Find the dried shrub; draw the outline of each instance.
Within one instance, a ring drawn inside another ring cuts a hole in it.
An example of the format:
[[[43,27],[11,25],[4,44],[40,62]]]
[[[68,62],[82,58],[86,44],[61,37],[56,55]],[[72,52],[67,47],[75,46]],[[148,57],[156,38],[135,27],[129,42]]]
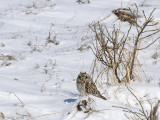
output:
[[[53,37],[52,36],[53,31],[52,33],[51,31],[52,27],[56,25],[52,24],[51,25],[51,26],[49,30],[48,36],[46,40],[47,40],[45,45],[46,47],[49,43],[53,43],[55,45],[59,45],[61,43],[55,39],[57,39],[57,35],[55,33]]]
[[[116,83],[121,83],[122,81],[126,82],[130,82],[134,77],[139,76],[135,74],[136,69],[136,65],[135,63],[139,64],[139,62],[137,58],[137,54],[139,50],[142,50],[147,48],[157,41],[160,37],[155,38],[151,43],[146,46],[142,48],[141,45],[142,41],[146,40],[151,37],[152,37],[156,34],[159,33],[160,30],[156,28],[157,23],[152,24],[154,19],[152,15],[155,10],[155,8],[150,14],[147,18],[144,11],[143,12],[143,13],[145,20],[142,25],[136,25],[134,28],[136,27],[136,31],[134,34],[130,32],[133,28],[133,26],[131,23],[126,33],[122,34],[120,28],[116,28],[114,24],[111,30],[108,29],[106,25],[101,24],[100,22],[94,23],[89,25],[89,27],[94,35],[93,41],[93,46],[92,50],[94,54],[98,61],[100,61],[105,67],[104,71],[107,71],[108,78],[110,77],[109,73],[112,73],[114,79],[111,80],[115,82]],[[138,16],[127,15],[137,20],[134,21],[137,21],[138,17]],[[148,28],[152,26],[154,29],[145,30]],[[125,13],[121,12],[122,15],[126,15]],[[138,13],[138,9],[137,7],[137,11]],[[133,43],[130,42],[133,41]]]
[[[36,39],[36,43],[34,43],[31,41],[30,40],[27,44],[31,49],[31,53],[32,53],[36,51],[37,52],[41,52],[41,50],[37,44],[37,37]]]

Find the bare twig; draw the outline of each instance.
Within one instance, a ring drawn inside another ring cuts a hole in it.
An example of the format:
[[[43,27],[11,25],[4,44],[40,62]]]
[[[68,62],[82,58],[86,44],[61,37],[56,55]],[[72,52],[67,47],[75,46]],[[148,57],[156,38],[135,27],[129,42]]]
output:
[[[130,108],[126,107],[116,106],[111,106],[113,107],[123,109],[124,113],[125,111],[124,115],[126,116],[128,120],[132,119],[133,120],[158,120],[158,108],[160,104],[160,99],[158,102],[153,108],[152,105],[148,99],[148,101],[149,105],[150,103],[151,109],[150,111],[144,109],[143,104],[142,106],[142,101],[140,101],[136,95],[131,91],[127,85],[125,85],[127,89],[131,94],[131,96],[132,94],[137,101],[138,101],[140,108],[139,107],[139,112],[136,112],[129,107]],[[125,113],[128,113],[132,114],[134,116],[132,117],[128,117]]]
[[[23,108],[24,106],[24,104],[17,95],[13,92],[8,92],[14,95],[20,102],[22,106]]]

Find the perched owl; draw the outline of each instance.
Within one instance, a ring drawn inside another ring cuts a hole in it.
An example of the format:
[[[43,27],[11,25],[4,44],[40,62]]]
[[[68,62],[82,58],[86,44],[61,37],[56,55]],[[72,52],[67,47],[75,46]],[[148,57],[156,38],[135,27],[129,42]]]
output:
[[[80,73],[77,78],[76,85],[77,83],[77,88],[80,93],[81,96],[85,96],[89,94],[94,95],[95,96],[106,100],[106,98],[101,95],[97,88],[95,84],[89,75],[85,72],[86,73]]]

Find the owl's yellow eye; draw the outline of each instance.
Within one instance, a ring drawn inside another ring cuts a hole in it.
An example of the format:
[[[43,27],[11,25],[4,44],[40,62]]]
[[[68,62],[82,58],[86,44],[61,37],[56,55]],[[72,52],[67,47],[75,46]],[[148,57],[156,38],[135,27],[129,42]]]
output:
[[[86,79],[89,77],[85,76],[83,77]]]

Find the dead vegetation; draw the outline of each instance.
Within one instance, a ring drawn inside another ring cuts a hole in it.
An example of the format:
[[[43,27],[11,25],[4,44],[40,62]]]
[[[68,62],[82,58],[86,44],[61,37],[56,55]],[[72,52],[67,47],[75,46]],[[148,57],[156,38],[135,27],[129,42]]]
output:
[[[61,42],[57,41],[56,37],[57,39],[57,36],[54,32],[54,36],[52,31],[51,31],[53,26],[56,26],[53,24],[51,24],[51,26],[49,30],[48,37],[47,37],[45,46],[46,46],[51,43],[55,45],[59,45],[60,43]]]
[[[159,58],[160,55],[157,51],[150,57],[156,60]]]
[[[4,116],[3,112],[0,112],[0,119],[5,120],[5,116]]]
[[[0,57],[0,62],[1,60],[0,66],[10,66],[12,64],[11,61],[16,61],[17,60],[16,57],[15,57],[11,55],[7,55],[1,54]]]
[[[112,11],[112,13],[114,13],[118,18],[120,20],[123,22],[127,22],[126,21],[130,23],[130,24],[135,26],[139,26],[137,22],[137,20],[140,16],[136,13],[138,12],[136,12],[130,8],[119,8],[117,9]]]
[[[43,11],[43,10],[46,6],[49,7],[53,8],[57,5],[51,0],[46,0],[42,2],[46,2],[46,5],[45,3],[41,5],[39,4],[36,3],[38,2],[31,2],[28,4],[23,6],[22,4],[23,8],[24,6],[24,11],[23,9],[24,14],[29,15],[36,15]]]
[[[36,42],[34,43],[33,41],[29,41],[27,44],[31,49],[31,53],[36,52],[41,52],[41,50],[39,46],[37,44],[37,39],[36,37]]]
[[[82,45],[78,48],[76,49],[82,52],[83,51],[91,49],[89,48],[91,47],[86,44],[85,44],[83,45]]]
[[[36,52],[42,52],[42,50],[43,48],[49,46],[47,45],[52,44],[56,46],[60,44],[59,40],[58,42],[57,39],[57,35],[55,32],[53,35],[52,27],[55,25],[53,24],[52,23],[48,33],[48,36],[44,44],[39,45],[39,42],[36,35],[35,40],[36,41],[31,40],[33,41],[30,40],[27,44],[31,49],[30,53],[31,51],[31,53]]]
[[[160,105],[160,100],[158,100],[158,102],[153,106],[150,101],[151,100],[147,100],[150,105],[150,110],[146,110],[142,104],[143,101],[139,100],[139,98],[130,90],[132,89],[128,89],[130,88],[126,85],[126,87],[127,89],[136,100],[138,102],[138,106],[139,106],[138,112],[134,110],[130,107],[130,104],[129,107],[125,107],[115,106],[112,107],[123,109],[124,113],[124,114],[128,120],[132,120],[130,119],[135,120],[158,120],[158,109]],[[128,113],[132,115],[132,116],[129,117],[127,114]]]
[[[83,119],[85,119],[89,117],[90,115],[96,113],[94,114],[101,113],[105,113],[103,112],[110,109],[105,109],[99,110],[95,109],[96,104],[97,105],[95,100],[91,97],[86,98],[88,99],[83,99],[77,102],[76,104],[77,105],[73,107],[71,111],[69,111],[67,115],[70,115],[70,119],[75,118],[73,117],[78,117],[75,115],[79,112],[83,112],[85,115]]]
[[[93,40],[93,46],[92,50],[97,60],[101,62],[105,67],[104,71],[106,71],[108,79],[110,76],[114,76],[113,77],[111,81],[115,83],[119,83],[124,82],[129,82],[139,75],[135,73],[140,71],[135,70],[140,64],[137,58],[138,52],[149,47],[158,40],[159,40],[160,37],[155,38],[154,37],[154,35],[159,34],[160,30],[156,28],[157,23],[152,24],[154,19],[152,15],[155,10],[155,9],[150,13],[148,17],[146,15],[144,11],[141,12],[143,12],[144,22],[140,25],[137,24],[138,14],[138,7],[136,6],[137,10],[136,15],[129,9],[123,9],[124,10],[130,11],[130,13],[124,12],[119,9],[113,12],[123,21],[128,21],[130,24],[126,33],[121,33],[121,28],[117,28],[114,24],[112,28],[112,29],[107,28],[107,26],[99,22],[88,25],[94,35]],[[154,38],[151,42],[150,41],[148,45],[144,46],[140,43],[142,43],[147,40],[152,37]],[[135,28],[136,28],[136,32],[134,34],[130,31]],[[134,19],[134,22],[130,22],[133,21]],[[128,17],[127,19],[125,18]]]
[[[5,47],[5,44],[3,43],[0,44],[1,47]]]
[[[84,113],[88,113],[91,112],[92,109],[90,105],[91,103],[90,99],[89,101],[85,100],[80,101],[77,105],[77,110],[80,111],[84,111]],[[92,100],[92,102],[93,102],[93,101]]]
[[[0,56],[0,60],[6,60],[11,61],[12,60],[16,60],[16,58],[10,55],[6,55],[2,54]]]
[[[79,4],[89,4],[90,2],[90,0],[77,0],[76,2]]]
[[[53,75],[55,71],[54,70],[54,69],[56,65],[56,60],[49,59],[49,61],[48,59],[46,63],[43,64],[45,65],[42,65],[36,64],[35,69],[44,74]]]

